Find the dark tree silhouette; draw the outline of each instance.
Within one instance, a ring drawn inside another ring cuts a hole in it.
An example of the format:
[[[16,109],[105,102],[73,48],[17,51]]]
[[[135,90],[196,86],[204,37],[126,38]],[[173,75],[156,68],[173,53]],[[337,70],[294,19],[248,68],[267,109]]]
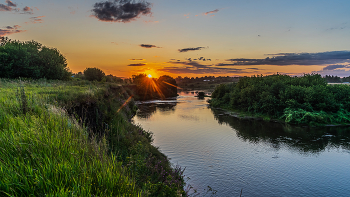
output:
[[[87,80],[92,81],[96,80],[97,81],[101,81],[102,79],[105,75],[105,73],[101,70],[98,68],[86,68],[84,71],[84,75]]]

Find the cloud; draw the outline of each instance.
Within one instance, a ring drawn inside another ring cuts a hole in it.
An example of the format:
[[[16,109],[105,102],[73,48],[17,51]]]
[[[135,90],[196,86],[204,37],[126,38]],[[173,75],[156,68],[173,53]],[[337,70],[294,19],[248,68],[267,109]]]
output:
[[[159,23],[159,21],[147,20],[149,21],[142,21],[145,23]]]
[[[179,52],[183,52],[194,51],[203,49],[206,47],[198,47],[194,48],[190,48],[178,49]]]
[[[36,23],[40,23],[44,22],[43,18],[46,16],[39,16],[37,17],[32,17],[30,18],[31,22],[25,22],[27,23],[31,23],[35,24]]]
[[[130,64],[127,66],[145,66],[147,64],[143,63],[140,63],[136,64]]]
[[[17,25],[13,25],[15,26],[6,26],[5,29],[0,29],[0,36],[5,36],[17,33],[25,32],[27,30],[20,30],[18,29],[22,26]]]
[[[312,73],[317,73],[323,76],[328,75],[330,75],[342,77],[346,77],[350,76],[350,70],[342,69],[326,70],[322,69],[324,70],[316,71],[312,71]]]
[[[160,48],[162,47],[158,47],[154,45],[148,44],[140,44],[142,45],[138,45],[144,48]]]
[[[231,59],[225,60],[233,62],[229,64],[225,63],[217,64],[217,66],[230,66],[253,65],[275,65],[279,66],[300,65],[305,65],[303,66],[312,65],[316,65],[335,64],[344,63],[350,61],[350,51],[327,51],[329,52],[309,53],[289,53],[267,54],[274,57],[268,57],[264,59],[249,59],[241,58]]]
[[[208,59],[207,57],[207,59],[203,57],[201,57],[196,59],[188,58],[185,60],[192,61],[192,60],[195,61],[197,60],[202,61],[211,61],[211,59]]]
[[[0,4],[0,11],[11,11],[14,9],[12,7],[4,5],[5,4]]]
[[[94,16],[101,21],[110,22],[125,22],[123,23],[129,22],[136,19],[137,18],[141,15],[148,15],[152,14],[151,9],[151,4],[148,2],[143,1],[135,2],[135,0],[116,0],[112,1],[107,1],[95,3],[94,8],[93,10],[92,8],[93,16]]]
[[[22,9],[22,10],[24,13],[22,14],[33,14],[33,8],[31,8],[27,6]]]
[[[167,62],[173,64],[178,64],[190,66],[196,68],[207,68],[211,66],[212,65],[208,65],[200,64],[194,61],[184,62],[179,62],[179,59],[178,62]]]
[[[205,15],[214,14],[212,13],[217,13],[219,10],[220,9],[215,9],[215,10],[203,13]]]
[[[349,68],[350,66],[348,65],[329,65],[325,67],[324,66],[323,71],[330,70],[335,70],[341,68]]]
[[[18,5],[9,0],[4,1],[8,4],[8,6],[14,7],[18,7],[16,6]]]
[[[244,71],[241,70],[243,69],[225,68],[212,68],[198,69],[194,69],[190,67],[164,67],[166,68],[158,69],[158,71],[160,71],[167,72],[175,74],[214,74],[218,74],[235,73],[247,73]]]
[[[160,71],[167,72],[175,74],[220,74],[233,73],[237,74],[244,73],[252,73],[252,71],[247,70],[243,69],[231,68],[217,67],[214,65],[209,65],[199,64],[198,62],[193,61],[189,62],[168,62],[169,64],[178,65],[183,65],[181,66],[175,66],[165,67],[157,70]],[[254,71],[259,70],[258,68],[254,68]]]
[[[32,11],[33,10],[29,7],[27,6],[23,8],[23,11],[28,12],[28,11]]]
[[[145,61],[145,59],[128,59],[131,61]]]

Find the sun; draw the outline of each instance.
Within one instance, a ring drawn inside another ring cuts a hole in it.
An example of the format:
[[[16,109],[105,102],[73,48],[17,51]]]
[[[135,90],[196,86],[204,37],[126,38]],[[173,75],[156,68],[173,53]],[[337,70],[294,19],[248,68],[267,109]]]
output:
[[[152,75],[150,74],[146,75],[149,77],[147,78],[152,78]]]

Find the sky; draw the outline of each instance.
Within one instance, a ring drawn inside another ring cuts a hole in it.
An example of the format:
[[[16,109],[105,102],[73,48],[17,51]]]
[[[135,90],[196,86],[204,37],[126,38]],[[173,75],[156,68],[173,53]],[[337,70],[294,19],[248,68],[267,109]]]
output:
[[[121,77],[130,77],[135,74],[144,73],[157,77],[164,75],[188,77],[213,76],[243,76],[280,74],[299,75],[306,73],[317,73],[324,75],[350,76],[350,0],[197,0],[29,0],[0,0],[0,35],[21,41],[34,40],[46,46],[57,48],[68,60],[68,67],[75,73],[90,67],[98,67],[106,73]]]

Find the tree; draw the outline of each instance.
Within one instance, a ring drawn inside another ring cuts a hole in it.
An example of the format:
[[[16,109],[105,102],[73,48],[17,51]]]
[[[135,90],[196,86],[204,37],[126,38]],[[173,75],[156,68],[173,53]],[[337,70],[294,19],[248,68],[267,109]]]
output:
[[[177,84],[175,79],[167,75],[164,75],[160,77],[159,78],[157,81],[158,86],[159,84],[160,89],[166,98],[167,97],[172,97],[177,96]]]
[[[87,80],[92,81],[96,80],[97,81],[101,81],[102,79],[105,75],[105,73],[101,70],[98,68],[86,68],[84,71],[84,75]]]
[[[67,66],[67,61],[65,57],[55,48],[50,48],[43,45],[35,41],[27,41],[23,42],[19,41],[12,41],[9,39],[1,36],[0,53],[0,77],[5,78],[16,78],[21,77],[38,79],[37,78],[57,79],[61,80],[66,79],[70,79],[72,73],[69,70]]]

